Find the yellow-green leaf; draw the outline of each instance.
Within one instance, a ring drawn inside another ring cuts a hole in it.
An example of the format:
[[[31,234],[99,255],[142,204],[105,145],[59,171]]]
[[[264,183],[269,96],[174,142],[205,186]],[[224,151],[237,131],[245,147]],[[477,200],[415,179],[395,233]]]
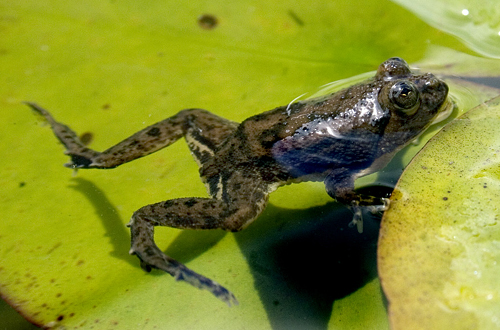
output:
[[[500,209],[500,110],[500,96],[475,108],[448,125],[436,135],[408,166],[401,178],[393,195],[390,209],[383,217],[379,241],[378,262],[379,273],[388,301],[391,329],[500,329]]]

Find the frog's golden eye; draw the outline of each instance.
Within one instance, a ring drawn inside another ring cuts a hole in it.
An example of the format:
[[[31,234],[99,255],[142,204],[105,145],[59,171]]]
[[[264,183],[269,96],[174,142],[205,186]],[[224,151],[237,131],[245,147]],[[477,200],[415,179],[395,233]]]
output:
[[[389,100],[392,102],[396,109],[400,110],[406,114],[410,115],[414,114],[420,105],[420,101],[419,92],[416,86],[410,81],[400,81],[391,86],[389,93]]]

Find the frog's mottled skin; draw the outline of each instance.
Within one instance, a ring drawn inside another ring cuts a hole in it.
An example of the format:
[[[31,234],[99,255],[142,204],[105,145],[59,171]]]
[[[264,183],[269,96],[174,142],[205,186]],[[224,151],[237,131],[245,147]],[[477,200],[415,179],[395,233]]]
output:
[[[56,136],[65,146],[72,161],[66,166],[73,168],[112,168],[159,150],[184,137],[198,164],[200,175],[207,188],[210,198],[179,198],[145,206],[134,213],[129,224],[131,231],[131,253],[139,257],[143,269],[157,268],[168,272],[178,280],[183,280],[199,288],[208,289],[216,296],[229,304],[237,302],[233,294],[215,282],[196,273],[163,253],[154,243],[154,226],[161,226],[191,229],[222,229],[236,232],[249,225],[265,208],[270,193],[282,185],[306,181],[324,181],[328,195],[353,208],[378,202],[354,193],[355,178],[382,169],[398,150],[413,140],[431,124],[444,104],[448,90],[447,85],[430,74],[413,75],[405,61],[393,57],[380,65],[374,78],[327,96],[295,103],[253,116],[239,124],[219,117],[202,109],[188,109],[144,129],[105,151],[99,152],[86,148],[70,128],[55,121],[47,111],[32,103],[28,104],[49,121]]]

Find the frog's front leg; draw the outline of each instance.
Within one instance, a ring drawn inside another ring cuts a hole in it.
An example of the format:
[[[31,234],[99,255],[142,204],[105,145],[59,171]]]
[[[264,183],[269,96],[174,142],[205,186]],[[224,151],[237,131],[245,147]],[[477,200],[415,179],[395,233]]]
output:
[[[347,206],[353,213],[353,218],[351,225],[355,225],[360,233],[363,231],[363,226],[362,209],[365,208],[373,212],[385,211],[388,207],[388,199],[356,193],[354,189],[354,183],[356,176],[353,172],[346,168],[338,168],[331,171],[324,180],[325,186],[328,194],[339,202]]]
[[[169,273],[177,280],[183,280],[198,288],[207,290],[229,305],[238,303],[235,296],[219,284],[191,270],[182,264],[163,253],[156,245],[154,241],[154,226],[167,226],[185,229],[214,229],[218,228],[230,231],[237,231],[242,229],[258,216],[263,209],[267,201],[267,194],[257,186],[247,190],[252,194],[241,195],[236,199],[230,201],[208,198],[181,198],[158,203],[145,206],[134,213],[129,224],[131,232],[131,248],[130,253],[138,256],[141,261],[141,267],[148,272],[152,268],[157,268]]]

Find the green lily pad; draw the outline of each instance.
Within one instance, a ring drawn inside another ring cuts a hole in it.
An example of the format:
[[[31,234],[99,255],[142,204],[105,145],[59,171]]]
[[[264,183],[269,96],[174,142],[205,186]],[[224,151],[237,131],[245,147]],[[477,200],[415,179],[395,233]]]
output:
[[[375,250],[378,226],[377,221],[367,222],[364,236],[347,228],[351,215],[328,198],[321,184],[312,183],[283,188],[271,196],[270,206],[252,226],[240,233],[182,231],[168,228],[157,229],[156,242],[171,256],[229,288],[239,298],[240,306],[229,309],[209,294],[174,280],[163,272],[143,273],[136,258],[128,255],[130,235],[125,225],[134,211],[144,205],[176,197],[207,196],[187,147],[180,142],[161,152],[110,171],[80,171],[75,178],[61,165],[68,160],[47,127],[41,127],[21,101],[35,101],[50,110],[57,119],[94,138],[91,147],[102,151],[132,133],[184,108],[201,107],[236,121],[283,104],[326,83],[376,69],[379,63],[391,56],[403,56],[409,63],[429,59],[429,45],[439,45],[460,52],[471,52],[452,37],[432,28],[404,9],[388,1],[354,3],[350,1],[309,2],[234,1],[229,4],[201,1],[178,2],[172,1],[89,1],[78,3],[63,1],[0,1],[0,58],[0,106],[2,114],[0,180],[0,203],[3,215],[0,224],[0,295],[24,317],[37,325],[55,328],[232,328],[252,327],[260,329],[302,327],[341,329],[385,329],[388,325],[375,267]]]
[[[500,181],[500,96],[468,112],[442,129],[410,163],[402,176],[392,197],[391,207],[384,215],[380,233],[378,257],[379,274],[388,300],[391,329],[497,329],[500,325],[500,283],[498,275],[500,271],[500,230],[499,225]]]

